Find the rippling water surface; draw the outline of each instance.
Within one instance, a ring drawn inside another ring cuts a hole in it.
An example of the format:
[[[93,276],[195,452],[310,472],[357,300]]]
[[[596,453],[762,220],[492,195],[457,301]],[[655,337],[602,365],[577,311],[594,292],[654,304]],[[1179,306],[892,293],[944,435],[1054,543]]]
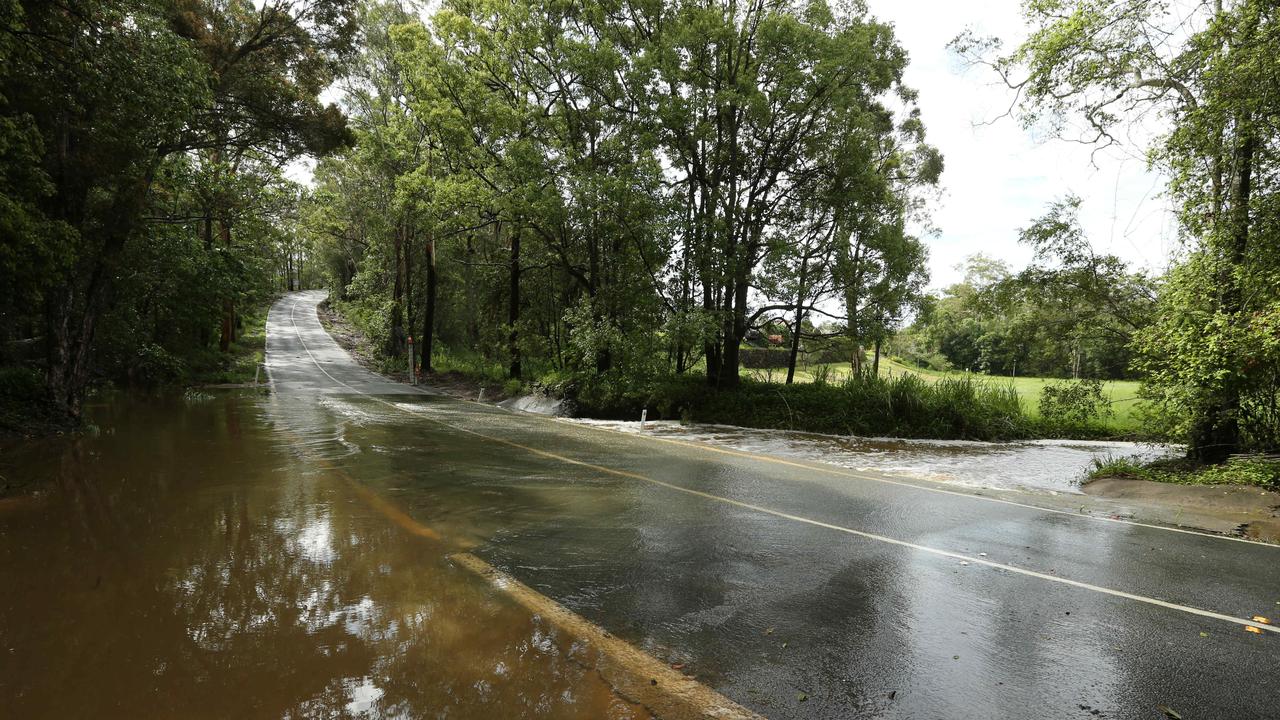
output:
[[[999,443],[970,441],[845,437],[779,430],[764,430],[716,425],[684,424],[674,421],[648,421],[642,431],[655,436],[702,442],[769,455],[819,461],[852,469],[869,470],[978,487],[1079,493],[1079,484],[1096,458],[1114,457],[1148,461],[1175,454],[1177,447],[1116,441],[1046,440]],[[572,422],[634,433],[642,432],[639,422],[576,420]]]

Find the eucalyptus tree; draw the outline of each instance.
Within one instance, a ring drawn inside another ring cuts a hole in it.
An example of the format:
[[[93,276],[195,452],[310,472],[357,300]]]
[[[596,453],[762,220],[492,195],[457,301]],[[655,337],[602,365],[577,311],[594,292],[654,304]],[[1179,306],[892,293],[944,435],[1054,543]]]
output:
[[[568,330],[566,317],[577,331],[574,346],[599,373],[609,369],[617,352],[626,346],[618,338],[652,334],[653,294],[646,281],[646,265],[661,267],[667,261],[654,229],[660,224],[660,168],[636,118],[637,108],[626,100],[629,58],[613,42],[600,6],[555,3],[520,5],[457,2],[445,4],[432,18],[432,29],[406,28],[401,40],[408,63],[415,68],[410,98],[418,118],[430,126],[439,147],[438,164],[454,198],[466,192],[465,214],[481,207],[479,220],[504,233],[509,254],[507,327],[510,375],[520,375],[522,308],[549,298],[555,317],[546,329],[557,338]],[[542,274],[549,297],[528,299],[523,291],[532,272]]]
[[[997,42],[962,35],[955,46],[966,55],[995,69],[1017,93],[1012,110],[1028,122],[1044,122],[1079,139],[1104,146],[1118,142],[1121,129],[1154,113],[1164,120],[1148,148],[1150,161],[1170,175],[1169,193],[1179,202],[1181,226],[1189,240],[1186,254],[1168,275],[1154,324],[1138,335],[1139,366],[1146,375],[1145,393],[1166,409],[1169,428],[1187,439],[1192,457],[1207,462],[1219,462],[1246,445],[1269,450],[1280,445],[1280,418],[1276,410],[1280,373],[1274,330],[1280,313],[1280,284],[1276,284],[1275,218],[1278,99],[1280,95],[1280,8],[1267,0],[1172,3],[1161,0],[1123,0],[1103,3],[1072,0],[1027,3],[1023,9],[1033,31],[1027,42],[1002,56]],[[1071,119],[1081,120],[1083,130],[1071,127]]]
[[[831,176],[848,172],[851,158],[861,172],[871,161],[865,151],[859,159],[857,149],[883,144],[882,135],[895,132],[887,99],[910,105],[914,97],[900,82],[907,59],[888,26],[870,19],[861,3],[847,3],[833,9],[824,3],[782,3],[753,0],[745,3],[677,2],[648,26],[652,41],[653,95],[669,165],[679,174],[679,193],[688,208],[682,243],[699,290],[703,313],[719,320],[717,335],[707,339],[705,351],[709,382],[730,387],[739,381],[738,349],[760,308],[752,309],[753,291],[761,284],[760,272],[774,227],[794,212],[788,206],[808,202]],[[880,211],[880,201],[843,203],[857,215],[835,218],[843,238],[866,215]],[[832,152],[832,147],[854,149],[849,152]]]
[[[343,116],[335,106],[323,104],[317,99],[333,80],[342,61],[353,49],[355,0],[171,0],[166,7],[170,28],[200,55],[211,98],[200,108],[185,129],[181,150],[195,152],[207,177],[203,231],[206,245],[212,252],[216,241],[224,251],[232,250],[234,218],[245,196],[236,192],[236,178],[248,158],[281,167],[302,154],[322,155],[350,141]],[[224,352],[235,338],[236,313],[232,292],[224,296],[220,345]]]

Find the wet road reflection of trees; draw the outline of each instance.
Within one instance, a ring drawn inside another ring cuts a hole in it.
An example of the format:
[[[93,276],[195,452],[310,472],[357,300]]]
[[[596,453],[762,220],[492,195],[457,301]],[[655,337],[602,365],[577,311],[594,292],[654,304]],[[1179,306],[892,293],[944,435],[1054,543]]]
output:
[[[615,696],[584,660],[584,651],[443,559],[449,548],[409,535],[362,502],[333,472],[290,449],[293,440],[271,425],[265,398],[221,396],[97,408],[102,435],[65,441],[55,451],[8,448],[1,456],[5,476],[20,475],[42,488],[37,498],[13,503],[0,514],[0,691],[13,717],[596,717],[641,718],[643,711]]]

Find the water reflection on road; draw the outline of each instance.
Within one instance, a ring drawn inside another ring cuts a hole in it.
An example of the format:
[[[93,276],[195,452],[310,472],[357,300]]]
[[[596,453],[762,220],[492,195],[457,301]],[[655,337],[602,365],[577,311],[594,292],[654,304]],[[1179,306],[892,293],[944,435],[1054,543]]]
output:
[[[656,436],[708,443],[762,454],[818,461],[858,470],[867,470],[978,487],[1044,490],[1067,493],[1079,493],[1079,484],[1096,458],[1128,458],[1141,462],[1167,457],[1179,450],[1170,446],[1118,441],[1044,440],[998,443],[973,441],[846,437],[780,430],[764,430],[718,425],[684,424],[677,421],[648,421],[643,432]],[[579,419],[572,422],[634,433],[641,432],[640,423]]]
[[[456,547],[406,533],[355,494],[340,461],[350,451],[335,420],[306,416],[326,412],[322,403],[253,395],[224,394],[99,406],[93,412],[102,435],[8,446],[0,450],[0,475],[39,492],[8,498],[0,513],[0,716],[22,717],[645,717],[644,711],[620,698],[575,653],[581,652],[549,627],[444,559]]]

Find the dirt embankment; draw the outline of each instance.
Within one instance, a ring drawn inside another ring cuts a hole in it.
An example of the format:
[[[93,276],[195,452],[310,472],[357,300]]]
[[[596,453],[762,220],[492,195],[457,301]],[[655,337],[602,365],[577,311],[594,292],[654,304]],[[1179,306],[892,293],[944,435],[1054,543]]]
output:
[[[1107,499],[1131,508],[1134,515],[1155,521],[1269,542],[1280,542],[1280,493],[1247,486],[1185,485],[1124,478],[1101,478],[1085,484],[1081,490],[1088,495]]]

